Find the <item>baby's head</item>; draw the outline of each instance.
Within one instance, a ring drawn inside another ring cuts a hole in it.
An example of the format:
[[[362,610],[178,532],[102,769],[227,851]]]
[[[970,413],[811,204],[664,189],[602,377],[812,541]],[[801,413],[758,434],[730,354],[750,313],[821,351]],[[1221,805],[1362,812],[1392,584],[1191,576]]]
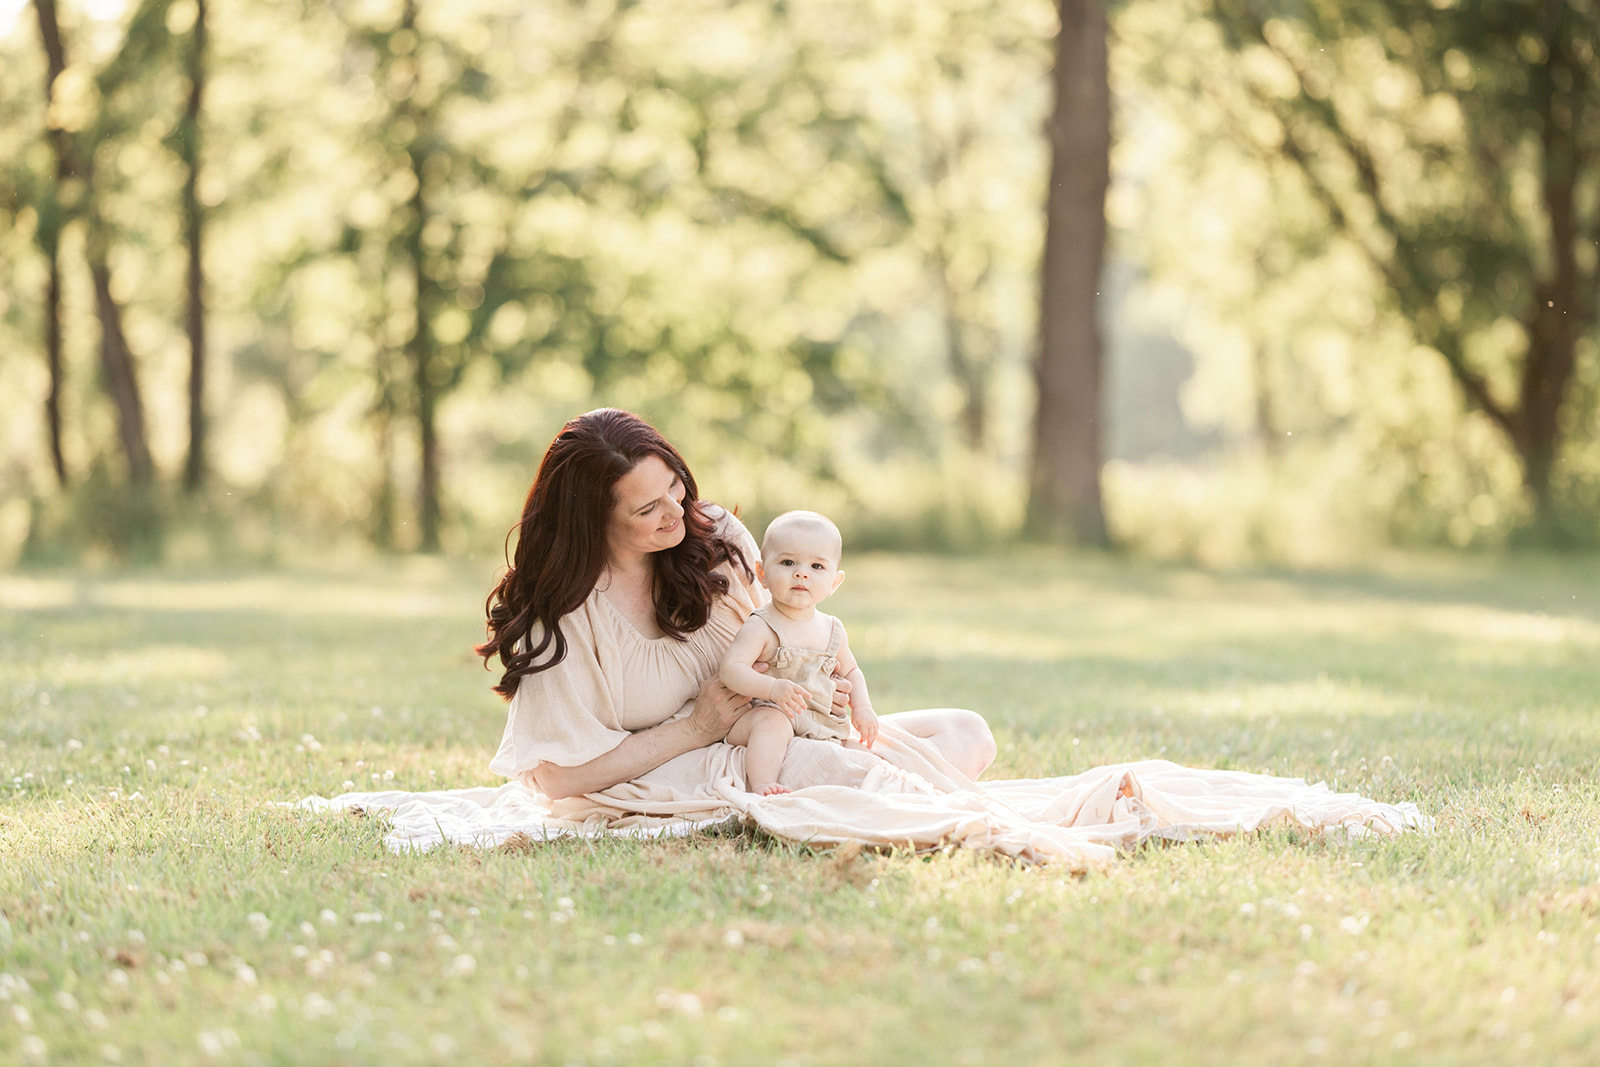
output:
[[[837,589],[844,575],[841,569],[842,537],[836,525],[820,513],[808,511],[791,511],[778,516],[767,527],[761,547],[761,577],[777,604],[792,611],[803,611],[814,607]]]

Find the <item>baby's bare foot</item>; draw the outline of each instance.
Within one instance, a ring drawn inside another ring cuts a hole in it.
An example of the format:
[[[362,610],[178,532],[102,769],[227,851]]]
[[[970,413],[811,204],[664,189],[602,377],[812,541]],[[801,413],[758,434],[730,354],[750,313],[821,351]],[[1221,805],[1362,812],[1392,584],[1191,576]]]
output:
[[[790,789],[777,783],[773,783],[764,787],[759,790],[761,794],[766,796],[784,794],[790,793]]]

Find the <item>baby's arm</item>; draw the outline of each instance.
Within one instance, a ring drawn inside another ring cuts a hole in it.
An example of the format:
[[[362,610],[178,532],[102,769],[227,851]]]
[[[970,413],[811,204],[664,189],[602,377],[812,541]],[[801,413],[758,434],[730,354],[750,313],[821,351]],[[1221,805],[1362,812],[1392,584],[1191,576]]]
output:
[[[771,629],[759,619],[751,618],[740,629],[724,657],[720,671],[721,680],[729,689],[746,696],[769,700],[792,718],[804,711],[807,705],[807,691],[798,684],[784,679],[772,678],[755,670],[754,663],[768,661],[777,650],[776,638]]]
[[[879,731],[878,719],[873,709],[863,673],[850,650],[847,639],[841,645],[838,657],[838,673],[851,683],[849,698],[851,710],[851,719],[863,742],[869,747],[876,741]]]

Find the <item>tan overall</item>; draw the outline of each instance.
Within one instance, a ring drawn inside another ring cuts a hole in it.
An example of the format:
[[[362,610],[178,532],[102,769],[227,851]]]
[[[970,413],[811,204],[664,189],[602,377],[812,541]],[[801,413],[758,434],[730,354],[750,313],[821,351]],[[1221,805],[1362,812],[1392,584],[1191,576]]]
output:
[[[784,644],[784,634],[780,626],[785,621],[774,607],[770,605],[752,611],[752,615],[761,619],[777,636],[779,645],[770,663],[769,677],[786,679],[801,685],[808,691],[808,709],[793,721],[795,736],[825,740],[845,741],[852,735],[849,714],[836,714],[833,709],[834,679],[838,653],[845,640],[845,629],[837,618],[832,618],[832,628],[827,647],[821,650],[802,648]]]

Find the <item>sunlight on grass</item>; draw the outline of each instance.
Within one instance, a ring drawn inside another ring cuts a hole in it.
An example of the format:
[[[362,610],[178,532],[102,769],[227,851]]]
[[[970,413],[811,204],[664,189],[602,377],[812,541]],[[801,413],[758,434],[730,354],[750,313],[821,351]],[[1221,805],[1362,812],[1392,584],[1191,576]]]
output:
[[[882,710],[941,704],[982,709],[1002,742],[994,775],[1036,777],[1146,756],[1304,777],[1385,800],[1413,799],[1438,820],[1435,834],[1387,842],[1315,837],[1284,829],[1185,846],[1145,845],[1102,874],[1076,878],[971,854],[819,853],[747,831],[647,844],[612,841],[390,855],[381,817],[311,816],[276,804],[353,789],[425,789],[497,784],[485,766],[505,716],[471,650],[492,566],[437,563],[246,575],[0,575],[0,997],[14,1024],[0,1030],[0,1061],[150,1063],[860,1063],[1058,1063],[1064,1050],[1094,1062],[1586,1062],[1600,1029],[1600,719],[1593,663],[1600,662],[1596,570],[1489,564],[1354,575],[1217,575],[1101,559],[1039,556],[985,560],[859,556],[837,600]]]

